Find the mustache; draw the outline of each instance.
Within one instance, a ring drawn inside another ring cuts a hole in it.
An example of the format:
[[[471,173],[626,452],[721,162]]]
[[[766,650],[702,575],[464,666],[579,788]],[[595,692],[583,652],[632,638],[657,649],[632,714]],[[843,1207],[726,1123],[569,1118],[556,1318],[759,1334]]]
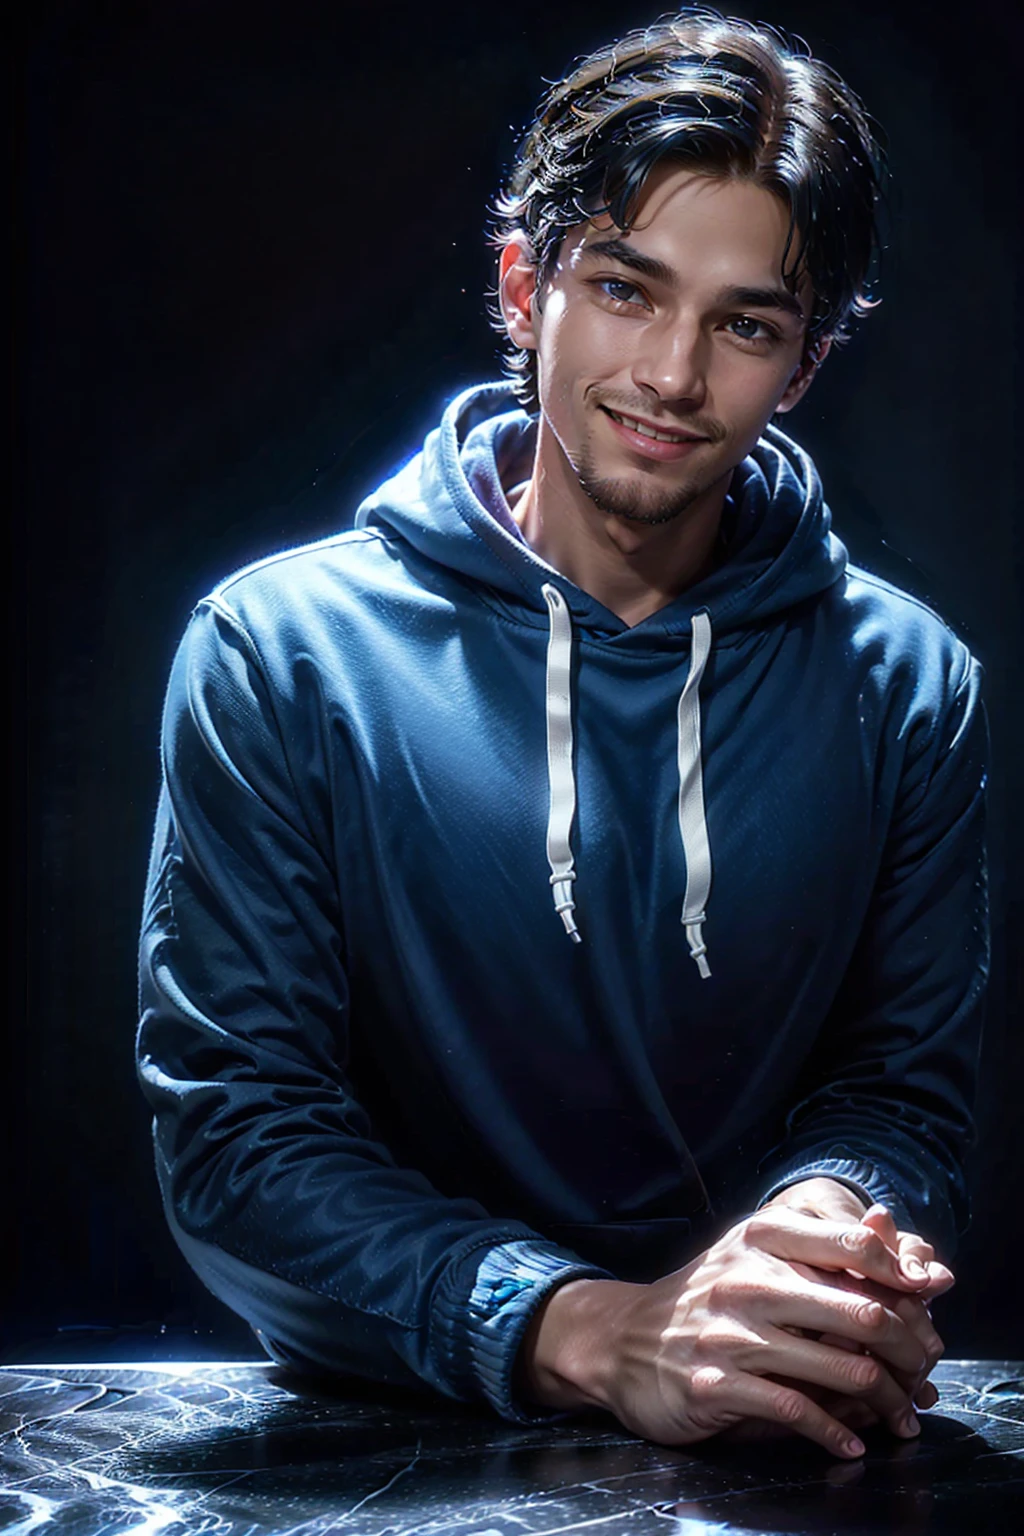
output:
[[[722,442],[728,434],[723,424],[712,418],[695,413],[684,415],[676,413],[652,412],[647,402],[621,398],[604,394],[592,393],[591,398],[594,403],[603,408],[651,422],[667,431],[678,430],[708,439],[712,443]]]

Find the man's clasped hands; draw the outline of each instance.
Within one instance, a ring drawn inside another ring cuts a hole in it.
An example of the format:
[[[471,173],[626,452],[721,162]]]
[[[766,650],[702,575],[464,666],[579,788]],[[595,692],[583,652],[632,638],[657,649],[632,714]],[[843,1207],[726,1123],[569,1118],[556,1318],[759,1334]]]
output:
[[[561,1410],[595,1405],[609,1410],[631,1431],[661,1444],[687,1444],[726,1432],[732,1436],[791,1431],[805,1436],[849,1460],[865,1452],[855,1431],[880,1421],[904,1439],[920,1432],[915,1408],[931,1408],[939,1397],[928,1377],[945,1349],[932,1323],[928,1304],[955,1282],[924,1238],[899,1230],[885,1206],[866,1206],[855,1191],[829,1178],[813,1178],[790,1186],[683,1268],[648,1285],[601,1279],[575,1279],[552,1292],[532,1320],[520,1354],[520,1387],[532,1400]]]

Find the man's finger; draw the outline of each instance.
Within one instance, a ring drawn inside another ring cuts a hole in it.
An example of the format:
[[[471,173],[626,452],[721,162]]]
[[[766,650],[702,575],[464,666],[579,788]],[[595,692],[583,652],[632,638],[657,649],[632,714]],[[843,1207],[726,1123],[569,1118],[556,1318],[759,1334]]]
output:
[[[927,1281],[929,1295],[938,1295],[949,1289],[955,1282],[952,1272],[936,1260],[933,1246],[918,1234],[899,1230],[892,1215],[884,1205],[877,1203],[865,1211],[862,1222],[876,1232],[898,1256],[903,1273],[915,1284]]]
[[[924,1410],[932,1408],[939,1399],[938,1389],[927,1378],[944,1353],[945,1347],[932,1322],[926,1306],[919,1297],[901,1295],[864,1281],[845,1276],[836,1278],[830,1283],[858,1294],[873,1294],[903,1320],[919,1342],[925,1354],[925,1363],[921,1370],[912,1376],[891,1367],[892,1377],[905,1395],[904,1411],[897,1410],[888,1418],[889,1426],[899,1436],[909,1437],[915,1432],[913,1426],[905,1422],[905,1413],[911,1406]],[[836,1347],[859,1348],[836,1335],[821,1333],[819,1342]]]
[[[867,1210],[861,1219],[862,1223],[878,1233],[889,1248],[897,1253],[899,1241],[899,1231],[895,1221],[887,1207],[877,1202]]]
[[[917,1234],[899,1230],[894,1218],[886,1206],[876,1202],[861,1216],[861,1223],[876,1233],[891,1251],[897,1255],[902,1273],[913,1285],[927,1285],[928,1296],[936,1296],[951,1288],[955,1281],[953,1274],[947,1267],[936,1261],[933,1246]]]
[[[839,1335],[861,1346],[883,1363],[914,1381],[928,1368],[927,1352],[911,1327],[885,1303],[857,1290],[857,1281],[836,1285],[804,1281],[794,1272],[792,1285],[765,1295],[758,1309],[762,1319],[784,1329],[816,1330],[822,1333]]]
[[[781,1385],[792,1387],[800,1391],[853,1431],[879,1424],[879,1417],[862,1399],[836,1392],[788,1377],[772,1373],[766,1379],[775,1381]],[[758,1421],[746,1420],[741,1423],[751,1424]],[[773,1427],[773,1432],[778,1433],[777,1428]]]
[[[925,1376],[934,1368],[945,1352],[945,1345],[935,1328],[922,1295],[901,1295],[888,1288],[877,1286],[872,1282],[850,1276],[822,1277],[826,1283],[860,1296],[869,1296],[879,1301],[899,1318],[915,1336],[926,1356],[922,1371]],[[909,1385],[914,1388],[920,1383],[912,1380]],[[826,1335],[823,1342],[831,1342]]]
[[[774,1207],[757,1213],[745,1222],[745,1236],[748,1243],[780,1258],[797,1261],[830,1271],[850,1271],[904,1293],[917,1291],[929,1283],[928,1272],[922,1272],[920,1279],[912,1279],[901,1266],[899,1257],[872,1228],[861,1223],[844,1223],[807,1215],[787,1207]]]
[[[766,1329],[760,1341],[765,1358],[771,1358],[773,1379],[778,1373],[802,1387],[809,1385],[860,1400],[874,1415],[885,1421],[894,1434],[906,1438],[918,1433],[911,1390],[918,1380],[902,1380],[871,1355],[840,1345],[826,1344],[827,1335],[820,1341],[793,1335],[787,1330]],[[758,1370],[758,1358],[749,1354],[736,1357],[739,1364],[754,1372]],[[815,1400],[821,1403],[822,1397],[817,1393]]]
[[[764,1420],[810,1439],[835,1455],[850,1460],[865,1453],[863,1443],[842,1423],[799,1389],[743,1372],[726,1375],[719,1370],[698,1371],[690,1378],[687,1394],[687,1416],[695,1422],[705,1424],[711,1431],[726,1430],[739,1419]]]
[[[933,1246],[916,1234],[900,1232],[897,1249],[901,1264],[906,1273],[917,1273],[905,1266],[911,1261],[921,1266],[928,1277],[927,1291],[921,1293],[928,1299],[943,1294],[955,1285],[955,1277],[950,1269],[935,1259]]]
[[[910,1232],[897,1232],[897,1251],[901,1256],[907,1253],[911,1253],[924,1265],[935,1261],[935,1252],[933,1246],[918,1234]]]
[[[904,1276],[914,1284],[930,1283],[931,1277],[929,1267],[934,1259],[934,1251],[930,1244],[915,1234],[902,1232],[898,1229],[892,1215],[884,1205],[875,1204],[862,1216],[862,1223],[878,1234],[890,1250],[896,1254]]]

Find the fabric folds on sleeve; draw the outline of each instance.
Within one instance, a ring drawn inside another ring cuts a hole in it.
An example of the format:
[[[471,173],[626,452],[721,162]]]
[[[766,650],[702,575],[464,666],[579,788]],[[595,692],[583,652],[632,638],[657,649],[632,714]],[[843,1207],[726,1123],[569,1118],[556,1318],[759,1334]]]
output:
[[[272,1355],[302,1368],[353,1374],[398,1385],[422,1384],[461,1400],[484,1400],[509,1419],[537,1417],[512,1399],[512,1366],[530,1315],[553,1287],[567,1279],[606,1274],[516,1222],[495,1220],[473,1199],[445,1197],[414,1169],[400,1167],[378,1139],[346,1076],[349,1007],[341,910],[332,861],[289,771],[285,732],[255,644],[222,596],[198,607],[172,669],[163,724],[164,781],[150,866],[141,940],[138,1067],[153,1112],[157,1167],[170,1225],[186,1258],[209,1288],[252,1325]]]

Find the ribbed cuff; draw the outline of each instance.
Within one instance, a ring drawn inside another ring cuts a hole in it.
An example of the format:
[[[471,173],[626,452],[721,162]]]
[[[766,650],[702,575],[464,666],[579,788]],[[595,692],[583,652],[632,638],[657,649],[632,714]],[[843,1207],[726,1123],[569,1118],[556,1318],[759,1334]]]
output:
[[[830,1155],[784,1166],[758,1202],[758,1209],[784,1189],[803,1180],[818,1177],[828,1177],[846,1185],[870,1204],[879,1203],[888,1208],[899,1230],[913,1233],[917,1230],[903,1199],[885,1172],[876,1165],[841,1148],[835,1148]]]
[[[487,1248],[482,1254],[478,1247],[457,1261],[443,1278],[433,1302],[431,1326],[431,1350],[454,1395],[466,1400],[485,1399],[502,1418],[527,1425],[567,1416],[515,1401],[511,1380],[518,1350],[531,1319],[541,1302],[556,1286],[577,1278],[613,1278],[608,1271],[584,1262],[569,1250],[537,1239],[518,1239]]]

